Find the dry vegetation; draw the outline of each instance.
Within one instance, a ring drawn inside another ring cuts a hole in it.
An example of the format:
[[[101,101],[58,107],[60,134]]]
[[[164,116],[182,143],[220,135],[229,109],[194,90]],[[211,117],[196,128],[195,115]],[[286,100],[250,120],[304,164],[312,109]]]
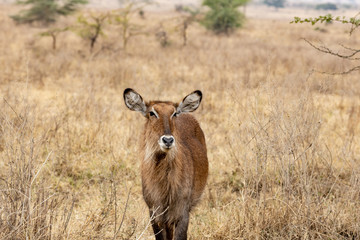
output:
[[[331,47],[341,43],[351,46],[359,46],[359,31],[350,38],[345,25],[320,26],[328,32],[316,31],[309,25],[291,25],[285,20],[249,19],[245,28],[230,37],[215,36],[196,25],[189,27],[189,45],[183,48],[181,36],[170,34],[171,45],[165,49],[161,47],[154,34],[137,36],[130,40],[127,52],[122,51],[119,32],[115,28],[106,30],[108,37],[100,39],[93,52],[89,52],[88,44],[70,31],[58,36],[58,49],[52,51],[50,39],[38,37],[39,29],[26,26],[17,26],[7,17],[14,9],[3,5],[0,15],[0,110],[0,239],[152,239],[152,232],[148,225],[149,216],[141,195],[137,141],[143,122],[140,115],[127,110],[122,100],[122,90],[131,86],[148,99],[168,99],[174,101],[196,89],[200,89],[205,93],[202,105],[195,114],[207,137],[210,174],[203,201],[191,215],[189,231],[191,239],[360,239],[360,83],[358,73],[345,76],[310,74],[313,68],[326,71],[343,70],[349,63],[319,53],[299,38],[322,40]],[[170,15],[146,14],[146,20],[137,19],[141,24],[149,24],[149,29]]]

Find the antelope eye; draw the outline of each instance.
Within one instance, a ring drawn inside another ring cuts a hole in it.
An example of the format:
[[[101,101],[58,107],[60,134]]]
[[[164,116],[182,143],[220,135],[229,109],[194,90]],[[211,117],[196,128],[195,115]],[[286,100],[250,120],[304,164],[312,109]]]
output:
[[[152,111],[150,111],[149,114],[151,116],[155,116],[156,118],[156,114]]]
[[[178,113],[176,112],[174,112],[172,116],[173,117],[177,117]]]

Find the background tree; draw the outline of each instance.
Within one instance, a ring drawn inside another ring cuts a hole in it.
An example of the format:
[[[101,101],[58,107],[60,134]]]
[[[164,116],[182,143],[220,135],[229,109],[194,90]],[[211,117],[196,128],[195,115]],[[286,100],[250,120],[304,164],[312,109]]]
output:
[[[78,6],[89,2],[86,0],[67,0],[63,1],[59,0],[17,0],[17,4],[30,6],[30,8],[25,10],[19,11],[21,12],[16,15],[10,17],[19,23],[29,23],[38,22],[44,25],[47,25],[56,21],[59,16],[65,16],[70,14],[77,10]]]
[[[89,41],[90,43],[90,51],[92,52],[93,49],[95,44],[99,37],[104,35],[103,29],[110,14],[106,13],[100,13],[96,14],[91,12],[88,16],[83,14],[78,17],[78,25],[75,29],[82,38]]]
[[[197,8],[195,8],[184,6],[181,5],[181,9],[178,4],[178,6],[175,6],[177,12],[179,12],[182,14],[180,18],[180,24],[177,25],[176,30],[178,30],[180,33],[183,39],[183,46],[186,46],[187,44],[188,35],[187,32],[189,26],[194,22],[199,21],[200,10]]]
[[[264,0],[264,4],[265,4],[269,6],[275,7],[276,9],[280,8],[284,8],[286,0]]]
[[[317,10],[336,10],[338,9],[336,5],[332,3],[325,3],[321,4],[317,4],[315,8]]]
[[[202,22],[207,28],[213,31],[218,34],[222,33],[229,34],[234,30],[242,26],[244,22],[245,18],[243,13],[239,12],[238,8],[244,5],[250,1],[248,0],[204,0],[203,5],[208,7],[211,9],[206,14]]]
[[[40,36],[45,37],[51,37],[52,39],[52,47],[55,51],[57,44],[57,36],[61,33],[66,31],[69,30],[69,27],[65,27],[63,28],[52,28],[48,30],[41,33],[40,32]]]
[[[113,12],[113,17],[114,23],[120,26],[121,28],[122,37],[123,49],[126,50],[128,42],[131,38],[137,35],[145,34],[143,31],[143,26],[134,23],[133,20],[134,16],[138,14],[138,13],[142,11],[144,16],[143,8],[152,2],[148,1],[134,1],[129,0],[125,1],[121,1],[121,3],[125,6]]]

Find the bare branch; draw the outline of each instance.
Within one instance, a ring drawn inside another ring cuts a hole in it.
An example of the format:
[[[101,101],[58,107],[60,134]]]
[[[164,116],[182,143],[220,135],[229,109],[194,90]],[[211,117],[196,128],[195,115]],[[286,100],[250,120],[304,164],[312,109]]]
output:
[[[16,115],[18,119],[23,120],[21,116],[18,115],[18,114],[14,109],[8,102],[3,96],[3,98],[4,102],[8,105],[15,114]]]
[[[346,71],[342,72],[335,72],[331,73],[327,72],[314,70],[314,72],[321,73],[321,74],[336,75],[345,75],[355,71],[360,71],[360,66],[355,66],[357,67],[354,67]]]
[[[72,204],[69,211],[68,212],[67,216],[64,222],[64,227],[62,233],[64,236],[66,231],[66,230],[72,214],[75,202],[75,199],[73,195],[73,197]]]
[[[342,44],[339,45],[341,46],[345,49],[347,49],[347,50],[356,52],[354,55],[360,52],[360,49],[356,49],[348,47]]]
[[[50,151],[50,152],[47,157],[43,163],[40,167],[38,171],[36,173],[30,184],[30,189],[32,185],[35,180],[43,167],[47,162],[53,151]]]
[[[156,213],[159,209],[161,207],[157,207],[153,212],[146,226],[139,236],[139,237],[136,238],[136,240],[142,239],[141,238],[145,232],[151,224],[152,221],[156,218],[164,214],[168,209],[168,207],[162,212],[157,215],[156,214]]]
[[[126,212],[128,205],[129,197],[131,192],[131,188],[130,187],[127,198],[125,205],[124,211],[122,217],[122,219],[118,228],[115,234],[114,233],[114,238],[112,239],[116,239],[116,237],[121,228],[122,227]]]
[[[350,60],[360,60],[360,58],[358,57],[353,57],[357,54],[360,53],[360,49],[356,50],[357,49],[353,49],[347,48],[343,46],[345,48],[351,51],[353,51],[351,54],[347,55],[337,53],[327,47],[323,46],[317,46],[308,40],[304,38],[301,38],[305,41],[311,46],[317,50],[324,53],[332,55],[338,57]]]

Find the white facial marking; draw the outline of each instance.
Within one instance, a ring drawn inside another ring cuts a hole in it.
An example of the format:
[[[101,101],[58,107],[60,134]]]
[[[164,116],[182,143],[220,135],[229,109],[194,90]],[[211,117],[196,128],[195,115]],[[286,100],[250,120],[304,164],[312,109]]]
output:
[[[177,113],[176,108],[175,110],[171,116],[170,119],[172,119]]]
[[[152,106],[152,111],[155,115],[158,119],[159,117],[159,115],[158,114]]]

